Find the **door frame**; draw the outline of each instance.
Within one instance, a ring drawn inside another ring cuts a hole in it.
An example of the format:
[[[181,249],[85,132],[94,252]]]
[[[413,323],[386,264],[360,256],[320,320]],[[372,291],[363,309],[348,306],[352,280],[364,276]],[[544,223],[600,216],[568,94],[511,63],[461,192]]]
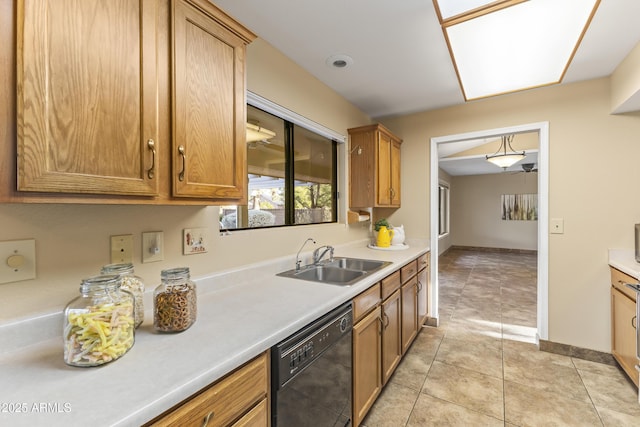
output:
[[[528,124],[430,138],[430,234],[431,262],[431,294],[429,300],[429,312],[434,324],[438,323],[438,211],[438,196],[439,168],[438,145],[447,143],[485,138],[494,138],[509,134],[516,134],[532,132],[537,132],[539,140],[538,163],[538,218],[537,239],[538,251],[537,274],[537,339],[548,340],[548,274],[549,252],[548,225],[549,221],[549,122],[537,122]]]

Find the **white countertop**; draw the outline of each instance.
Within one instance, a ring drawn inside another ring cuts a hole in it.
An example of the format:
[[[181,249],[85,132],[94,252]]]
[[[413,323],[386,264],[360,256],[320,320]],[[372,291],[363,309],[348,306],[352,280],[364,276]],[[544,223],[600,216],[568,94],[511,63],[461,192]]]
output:
[[[406,263],[429,250],[427,241],[408,241],[410,248],[400,251],[380,251],[366,248],[366,241],[337,247],[334,255],[388,261],[393,263],[349,287],[337,286],[274,276],[278,272],[294,267],[293,257],[271,260],[242,269],[196,279],[198,294],[198,311],[196,324],[180,334],[160,334],[153,332],[150,289],[145,296],[146,317],[143,325],[137,331],[133,348],[120,359],[100,367],[86,368],[69,367],[63,362],[62,313],[2,327],[0,338],[17,348],[2,351],[0,355],[0,425],[45,425],[49,426],[82,424],[129,426],[143,424],[269,348],[335,307],[349,300]],[[38,338],[28,342],[25,336]]]
[[[615,249],[609,249],[609,265],[639,280],[640,282],[640,264],[635,259],[635,250]]]

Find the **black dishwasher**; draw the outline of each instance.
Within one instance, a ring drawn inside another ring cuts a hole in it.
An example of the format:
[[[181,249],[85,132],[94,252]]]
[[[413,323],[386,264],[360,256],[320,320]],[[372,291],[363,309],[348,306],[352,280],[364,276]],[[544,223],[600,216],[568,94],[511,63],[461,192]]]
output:
[[[305,327],[273,347],[271,351],[272,387],[272,427],[320,427],[351,426],[352,354],[352,326],[353,322],[351,302],[341,306]]]

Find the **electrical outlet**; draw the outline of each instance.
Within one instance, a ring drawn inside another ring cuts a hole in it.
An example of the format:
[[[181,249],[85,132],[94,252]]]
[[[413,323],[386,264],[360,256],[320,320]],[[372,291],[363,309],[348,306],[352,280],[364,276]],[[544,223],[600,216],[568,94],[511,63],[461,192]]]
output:
[[[164,251],[163,234],[162,230],[157,232],[146,232],[142,233],[142,262],[145,263],[160,261],[164,260]]]
[[[116,235],[111,237],[111,263],[132,263],[133,247],[133,235]]]
[[[550,233],[553,234],[563,234],[564,232],[564,222],[563,218],[551,218],[550,221]]]
[[[29,239],[27,240],[21,240],[0,242],[0,283],[6,283],[27,280],[36,278],[35,239]]]

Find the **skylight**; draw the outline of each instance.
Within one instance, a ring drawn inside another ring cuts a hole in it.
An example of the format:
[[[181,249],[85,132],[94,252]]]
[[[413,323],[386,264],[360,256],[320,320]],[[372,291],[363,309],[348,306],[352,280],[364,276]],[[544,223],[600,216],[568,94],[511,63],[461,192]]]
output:
[[[465,99],[470,100],[547,85],[560,83],[601,0],[573,0],[569,1],[547,0],[505,0],[501,1],[471,0],[433,0],[444,32]]]

